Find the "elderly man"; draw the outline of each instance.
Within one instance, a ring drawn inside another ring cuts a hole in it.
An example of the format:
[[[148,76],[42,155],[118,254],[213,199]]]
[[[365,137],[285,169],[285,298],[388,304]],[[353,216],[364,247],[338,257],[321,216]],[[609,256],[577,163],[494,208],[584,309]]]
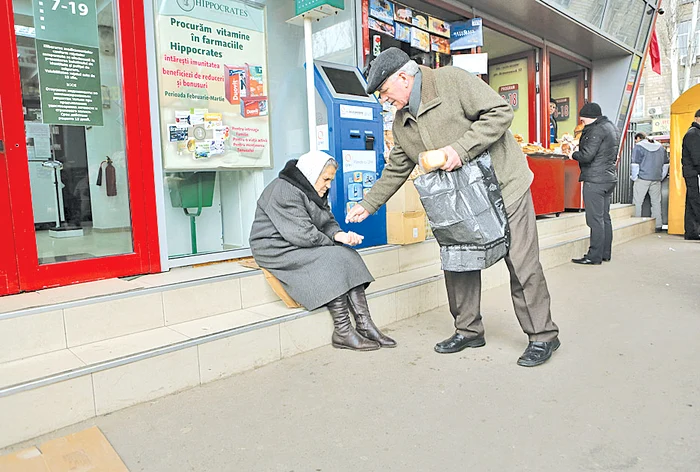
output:
[[[523,330],[529,337],[529,344],[517,364],[529,367],[545,363],[560,345],[557,326],[551,319],[549,293],[540,262],[536,223],[530,188],[533,177],[520,147],[509,130],[514,114],[509,105],[485,83],[466,71],[449,66],[434,70],[419,66],[398,48],[388,48],[374,60],[369,71],[367,93],[379,92],[381,101],[395,105],[398,110],[393,125],[395,145],[381,177],[359,205],[354,206],[347,216],[347,222],[360,222],[376,211],[402,186],[417,163],[419,153],[427,150],[442,149],[448,158],[442,170],[450,172],[489,149],[494,168],[500,184],[511,231],[511,247],[505,260],[510,273],[512,298],[516,315]],[[444,271],[450,310],[455,320],[456,332],[449,338],[436,344],[435,350],[440,353],[456,353],[468,347],[475,348],[485,346],[484,329],[480,311],[481,271],[461,272]]]

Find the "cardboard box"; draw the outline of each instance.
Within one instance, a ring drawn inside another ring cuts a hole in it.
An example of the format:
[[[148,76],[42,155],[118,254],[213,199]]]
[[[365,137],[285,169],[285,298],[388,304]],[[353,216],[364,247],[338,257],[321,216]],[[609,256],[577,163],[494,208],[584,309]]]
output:
[[[240,66],[224,65],[224,75],[225,97],[228,102],[234,105],[239,104],[241,97],[245,96],[245,83],[246,67]]]
[[[409,180],[386,202],[386,208],[387,212],[398,212],[402,213],[409,212],[424,212],[424,209],[421,203],[419,195],[414,185],[413,181]]]
[[[260,116],[266,116],[268,113],[267,104],[268,106],[267,97],[263,96],[264,97],[242,97],[240,103],[241,115],[245,118]]]
[[[263,71],[262,66],[246,64],[247,92],[244,96],[251,97],[259,97],[264,96],[263,75]]]
[[[9,455],[0,457],[0,472],[52,472],[91,471],[128,472],[128,470],[108,441],[96,426],[89,429],[44,443],[38,448],[34,447]]]
[[[393,244],[406,245],[421,242],[426,239],[426,233],[425,212],[421,211],[413,211],[411,212],[387,212],[387,239],[389,244]]]

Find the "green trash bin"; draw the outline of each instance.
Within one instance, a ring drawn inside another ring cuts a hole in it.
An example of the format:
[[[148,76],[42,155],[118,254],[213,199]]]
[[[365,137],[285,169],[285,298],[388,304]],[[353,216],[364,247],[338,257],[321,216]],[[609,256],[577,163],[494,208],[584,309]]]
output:
[[[211,207],[213,203],[213,198],[216,176],[216,171],[204,171],[202,172],[184,172],[169,174],[167,178],[171,204],[175,208],[182,208],[185,214],[190,218],[191,240],[192,254],[197,254],[196,223],[196,217],[200,216],[203,208]],[[197,209],[191,213],[190,209]]]

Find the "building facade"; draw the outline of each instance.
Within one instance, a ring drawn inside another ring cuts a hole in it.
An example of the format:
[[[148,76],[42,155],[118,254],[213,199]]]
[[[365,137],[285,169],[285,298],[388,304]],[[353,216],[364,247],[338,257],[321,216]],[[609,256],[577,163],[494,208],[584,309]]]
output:
[[[309,148],[306,112],[303,29],[286,21],[295,16],[294,2],[274,0],[252,2],[227,0],[0,0],[0,35],[8,46],[1,53],[6,65],[6,84],[0,91],[2,131],[0,169],[0,295],[86,281],[164,271],[177,267],[249,256],[248,237],[258,195],[290,158],[297,157]],[[573,130],[578,121],[577,110],[587,101],[596,101],[619,128],[625,129],[658,6],[656,0],[435,0],[423,1],[347,0],[341,13],[314,23],[313,46],[315,59],[362,68],[384,48],[397,44],[426,65],[436,67],[463,62],[458,56],[474,53],[489,55],[482,77],[512,103],[517,115],[512,129],[531,143],[549,144],[549,99],[556,99],[561,132]],[[481,27],[482,40],[473,47],[452,51],[443,26],[468,22]],[[410,40],[397,34],[409,17],[394,17],[398,10],[410,14]]]

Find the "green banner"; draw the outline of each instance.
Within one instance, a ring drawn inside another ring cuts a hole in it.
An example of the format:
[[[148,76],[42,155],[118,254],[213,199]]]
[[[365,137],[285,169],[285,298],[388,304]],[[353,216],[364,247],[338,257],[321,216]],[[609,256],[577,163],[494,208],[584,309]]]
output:
[[[37,39],[36,43],[42,110],[42,121],[46,124],[78,125],[87,126],[103,126],[101,87],[98,48],[87,47]]]
[[[60,42],[84,46],[99,47],[98,38],[98,27],[96,9],[96,0],[33,0],[34,23],[36,31],[36,39]]]

